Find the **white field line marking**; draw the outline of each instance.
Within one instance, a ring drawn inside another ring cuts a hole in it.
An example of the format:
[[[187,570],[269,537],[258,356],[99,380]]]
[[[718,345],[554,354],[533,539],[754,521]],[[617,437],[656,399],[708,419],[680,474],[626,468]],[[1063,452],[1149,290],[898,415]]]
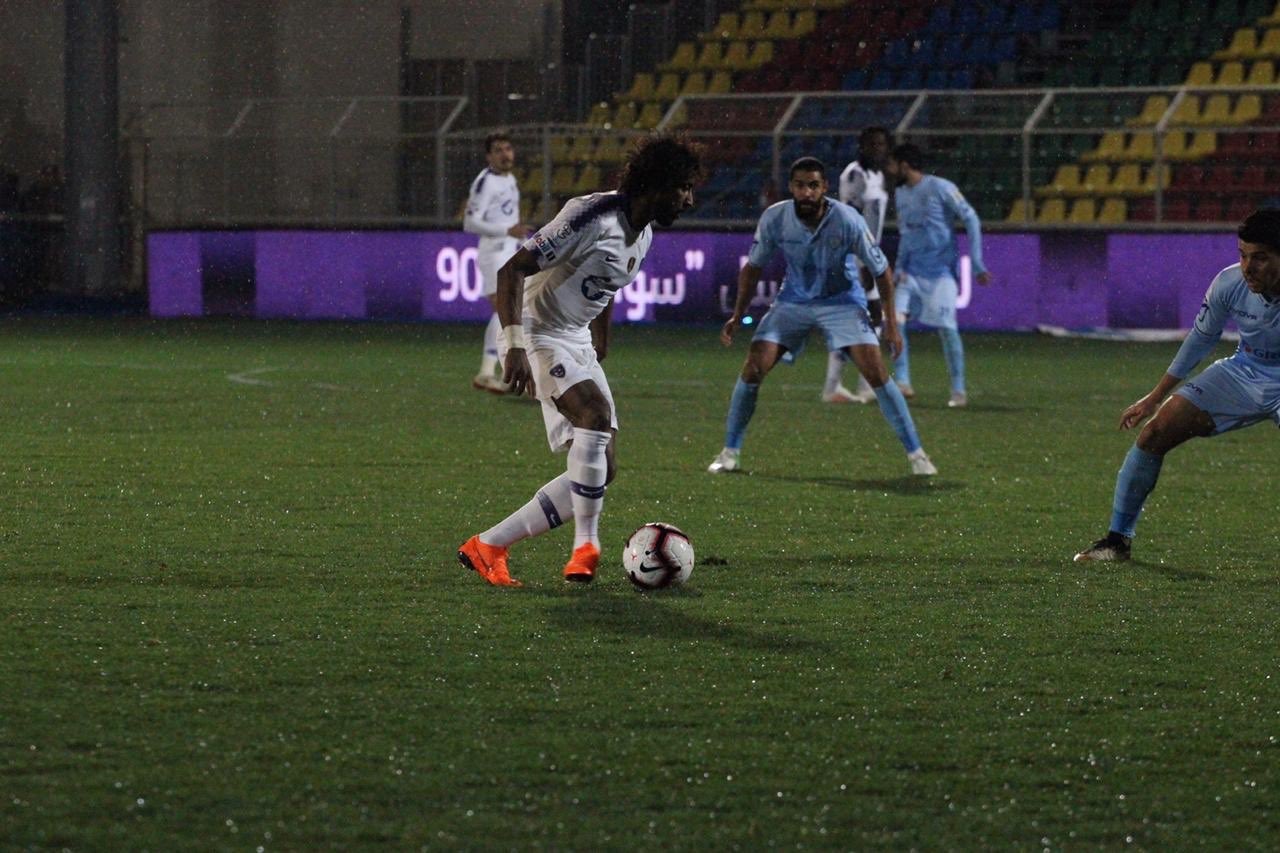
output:
[[[238,384],[266,387],[276,386],[281,383],[264,379],[256,378],[258,375],[284,369],[276,367],[263,367],[227,374],[227,379],[231,382]],[[343,386],[325,382],[308,382],[305,386],[323,390],[338,391],[346,390]]]

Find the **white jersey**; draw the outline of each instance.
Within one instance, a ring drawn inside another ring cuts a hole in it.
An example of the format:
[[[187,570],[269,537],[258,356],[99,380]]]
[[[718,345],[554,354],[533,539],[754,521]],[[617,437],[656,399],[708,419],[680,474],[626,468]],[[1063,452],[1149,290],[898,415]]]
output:
[[[520,196],[515,176],[510,173],[499,175],[487,168],[482,170],[472,183],[464,218],[464,231],[480,236],[477,261],[483,274],[489,270],[496,271],[517,249],[520,242],[508,234],[509,229],[520,222]],[[486,283],[491,285],[490,276],[486,276]]]
[[[637,275],[652,241],[652,227],[634,230],[626,218],[626,197],[616,191],[592,194],[570,199],[556,217],[522,245],[537,257],[541,271],[527,278],[524,287],[524,324],[534,334],[554,334],[581,341],[590,341],[589,323],[603,311],[617,292]]]
[[[863,215],[877,243],[881,241],[889,198],[885,186],[884,172],[877,170],[868,170],[858,160],[854,160],[843,171],[839,180],[839,200],[854,207]]]

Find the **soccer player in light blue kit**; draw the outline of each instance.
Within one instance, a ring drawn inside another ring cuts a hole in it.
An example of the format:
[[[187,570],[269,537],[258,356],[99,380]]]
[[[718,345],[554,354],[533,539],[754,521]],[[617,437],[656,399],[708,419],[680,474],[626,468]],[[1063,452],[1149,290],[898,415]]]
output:
[[[885,172],[896,182],[895,199],[900,239],[896,262],[899,282],[894,305],[903,340],[901,352],[894,362],[895,379],[905,396],[911,398],[914,394],[910,379],[906,322],[909,318],[938,329],[950,378],[951,392],[948,405],[953,408],[967,405],[963,348],[957,326],[956,309],[958,290],[955,272],[958,253],[952,225],[957,218],[963,220],[969,239],[971,259],[977,282],[986,286],[992,279],[983,263],[980,222],[976,213],[953,182],[923,172],[924,156],[916,145],[908,143],[897,146],[890,155]]]
[[[713,473],[737,471],[746,430],[754,411],[761,382],[785,353],[798,354],[814,327],[823,331],[829,351],[843,350],[873,389],[882,412],[906,450],[913,475],[928,476],[938,473],[923,449],[903,395],[889,378],[881,357],[880,344],[868,314],[866,298],[854,260],[855,256],[873,273],[885,301],[893,298],[893,284],[889,264],[872,236],[865,220],[854,208],[827,196],[828,185],[822,161],[805,156],[791,165],[789,187],[793,198],[768,207],[759,221],[747,262],[740,271],[734,311],[719,335],[723,344],[729,347],[756,291],[763,268],[779,248],[785,253],[786,269],[783,285],[755,333],[730,401],[724,448],[707,469]],[[883,335],[895,356],[902,343],[892,313],[885,313]]]
[[[1119,428],[1132,429],[1153,414],[1127,455],[1117,477],[1109,534],[1075,556],[1075,562],[1129,560],[1131,543],[1142,507],[1155,486],[1166,454],[1190,438],[1213,436],[1268,420],[1280,424],[1280,210],[1259,210],[1247,217],[1237,230],[1240,262],[1223,270],[1213,279],[1193,326],[1168,369],[1153,390],[1123,411]],[[1234,355],[1214,362],[1200,374],[1173,391],[1220,340],[1226,320],[1234,320],[1241,337]]]

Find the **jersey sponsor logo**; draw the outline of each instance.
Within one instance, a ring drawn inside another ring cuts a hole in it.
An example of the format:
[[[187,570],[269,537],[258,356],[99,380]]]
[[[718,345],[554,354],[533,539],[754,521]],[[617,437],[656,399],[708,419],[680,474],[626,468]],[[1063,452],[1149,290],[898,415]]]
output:
[[[550,375],[556,378],[564,378],[566,374],[566,368],[561,364],[556,364],[549,371]]]
[[[593,275],[585,277],[581,285],[581,291],[584,297],[591,301],[604,301],[619,289],[619,285],[612,284],[606,276]]]
[[[1184,384],[1184,388],[1188,389],[1198,395],[1202,395],[1203,393],[1202,389],[1194,382],[1188,382]]]
[[[1250,355],[1257,359],[1270,361],[1275,360],[1280,360],[1280,350],[1261,350],[1241,342],[1241,349]]]
[[[532,237],[532,241],[537,250],[548,260],[553,260],[556,258],[555,245],[555,241],[543,233],[539,232]]]
[[[571,223],[565,222],[556,233],[554,239],[557,240],[563,240],[572,234],[573,228]]]

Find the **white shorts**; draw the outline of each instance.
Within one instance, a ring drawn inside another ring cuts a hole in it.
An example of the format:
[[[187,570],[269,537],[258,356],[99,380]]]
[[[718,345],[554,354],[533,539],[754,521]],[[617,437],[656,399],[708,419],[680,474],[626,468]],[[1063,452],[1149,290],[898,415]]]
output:
[[[906,275],[894,291],[895,312],[928,326],[951,329],[957,329],[957,314],[958,285],[954,277],[948,273],[937,277],[929,278]]]
[[[1238,354],[1217,361],[1175,391],[1176,395],[1180,396],[1211,416],[1215,424],[1214,435],[1246,427],[1265,420],[1270,420],[1280,425],[1280,376],[1253,363],[1247,358]]]
[[[565,450],[573,438],[573,426],[557,408],[555,401],[570,388],[586,380],[594,382],[604,396],[610,408],[610,425],[615,431],[618,427],[616,408],[606,376],[592,345],[539,334],[529,334],[526,328],[528,344],[527,353],[533,373],[537,396],[541,404],[548,442],[553,451]]]
[[[497,285],[496,276],[499,269],[518,250],[519,242],[514,238],[485,238],[477,248],[476,265],[481,281],[483,294],[487,297],[495,296]]]

